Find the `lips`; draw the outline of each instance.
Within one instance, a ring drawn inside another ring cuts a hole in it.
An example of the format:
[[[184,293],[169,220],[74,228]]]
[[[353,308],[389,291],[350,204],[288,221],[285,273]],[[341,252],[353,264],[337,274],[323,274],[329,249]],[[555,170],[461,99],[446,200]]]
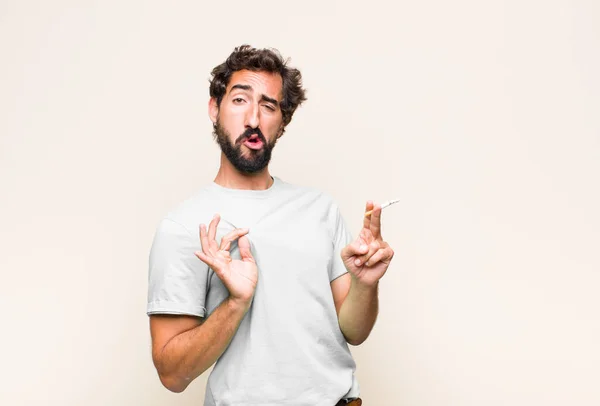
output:
[[[259,150],[263,147],[263,143],[257,135],[253,135],[253,136],[246,140],[245,140],[243,144],[247,147],[253,150]]]

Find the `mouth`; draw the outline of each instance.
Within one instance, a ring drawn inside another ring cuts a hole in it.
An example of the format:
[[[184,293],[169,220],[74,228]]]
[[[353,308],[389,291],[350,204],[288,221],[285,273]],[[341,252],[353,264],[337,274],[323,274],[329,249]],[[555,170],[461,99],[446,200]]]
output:
[[[247,147],[253,150],[259,150],[263,147],[263,143],[261,139],[260,139],[256,133],[249,138],[244,141],[243,144]]]

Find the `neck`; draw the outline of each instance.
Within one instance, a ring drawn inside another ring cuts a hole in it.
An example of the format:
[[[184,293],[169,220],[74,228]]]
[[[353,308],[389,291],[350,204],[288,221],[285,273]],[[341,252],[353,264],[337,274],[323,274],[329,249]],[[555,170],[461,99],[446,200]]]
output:
[[[267,190],[274,182],[268,170],[268,166],[258,172],[251,174],[242,173],[233,166],[223,154],[221,154],[221,164],[218,172],[214,180],[214,182],[221,186],[232,189],[255,190]]]

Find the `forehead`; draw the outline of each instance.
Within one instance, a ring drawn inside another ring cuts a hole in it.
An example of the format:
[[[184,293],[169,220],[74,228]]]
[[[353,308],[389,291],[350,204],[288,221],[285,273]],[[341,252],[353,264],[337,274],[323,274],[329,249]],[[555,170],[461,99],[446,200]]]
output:
[[[262,94],[278,100],[282,98],[282,79],[280,74],[261,71],[240,70],[233,73],[227,87],[227,93],[230,93],[232,87],[237,84],[244,85],[249,85],[253,89],[249,92]]]

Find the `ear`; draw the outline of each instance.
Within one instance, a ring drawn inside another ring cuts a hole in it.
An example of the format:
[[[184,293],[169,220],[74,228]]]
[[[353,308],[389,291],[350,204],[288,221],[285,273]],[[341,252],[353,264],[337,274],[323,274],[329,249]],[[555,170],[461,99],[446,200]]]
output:
[[[219,107],[217,105],[217,99],[215,98],[210,98],[208,105],[208,113],[210,118],[213,123],[216,123],[217,121],[219,111]]]
[[[282,137],[285,131],[285,126],[283,125],[279,128],[276,138],[278,139]]]

